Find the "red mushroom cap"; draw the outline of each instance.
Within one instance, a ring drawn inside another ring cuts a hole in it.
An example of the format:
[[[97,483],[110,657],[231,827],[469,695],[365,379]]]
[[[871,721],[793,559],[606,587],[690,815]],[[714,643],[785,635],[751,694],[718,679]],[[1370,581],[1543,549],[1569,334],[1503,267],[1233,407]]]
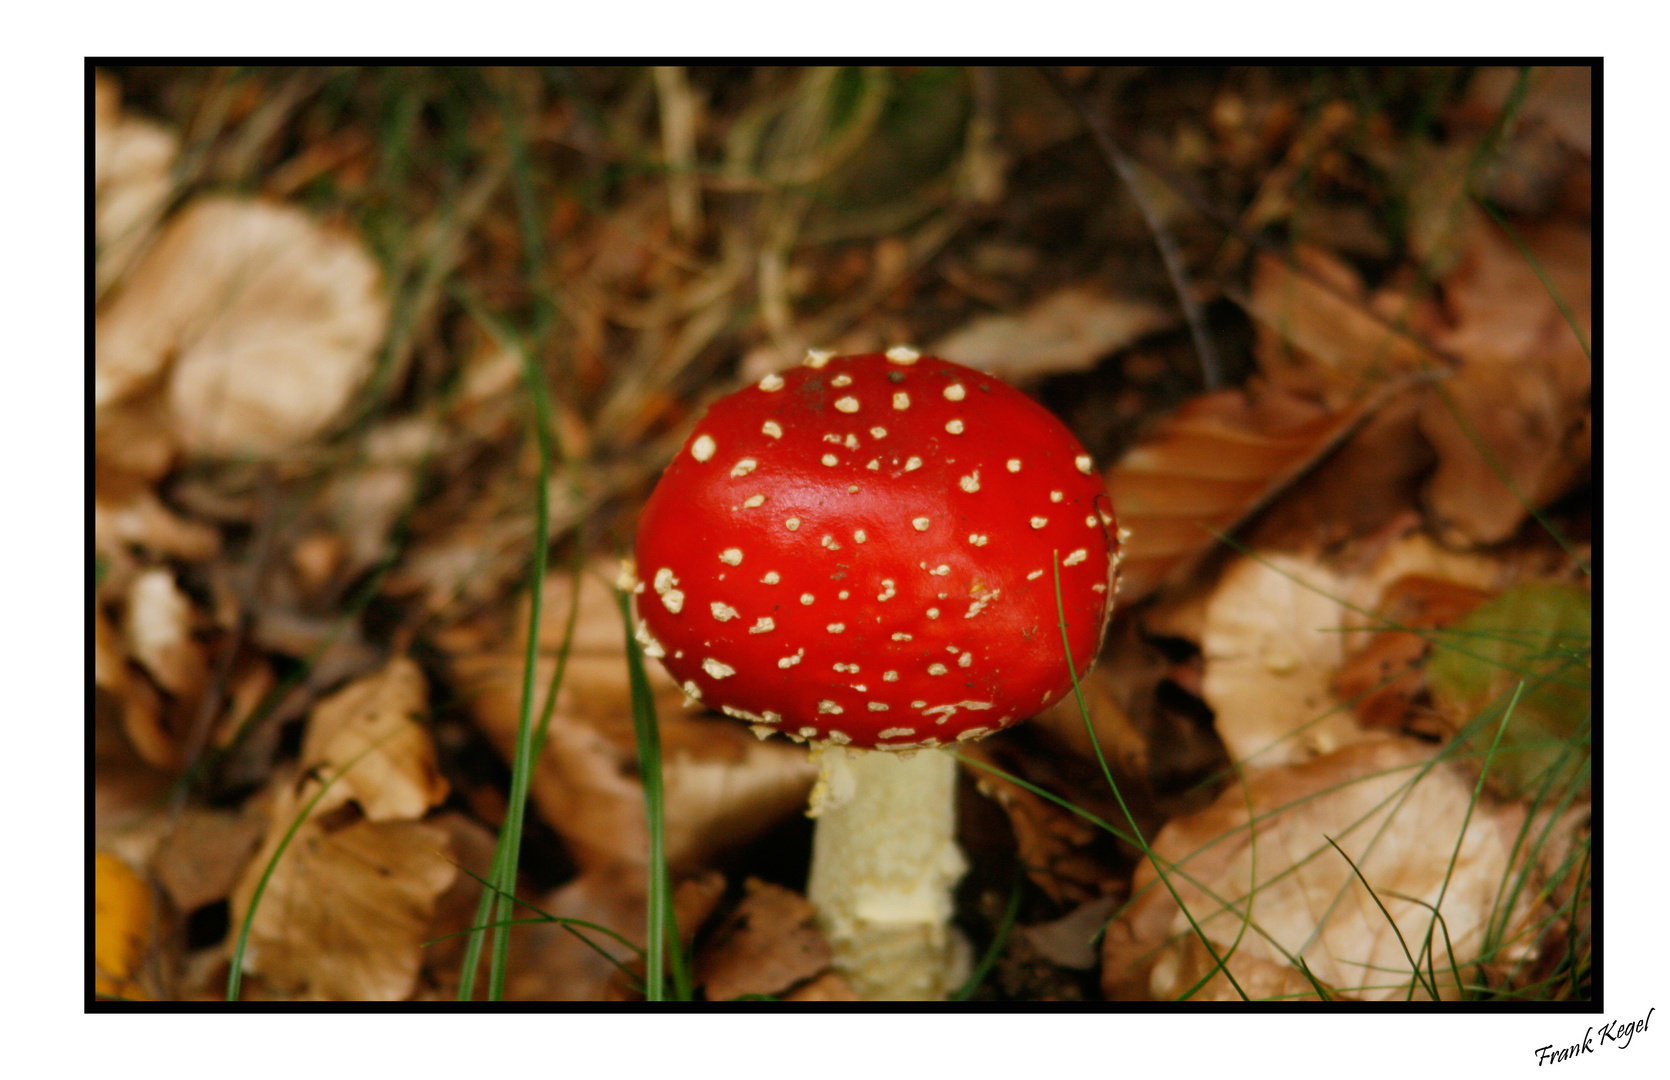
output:
[[[983,736],[1029,717],[1069,692],[1051,562],[1059,561],[1062,600],[1074,669],[1082,673],[1093,662],[1112,607],[1119,551],[1111,502],[1089,456],[1057,418],[1011,386],[961,365],[896,348],[883,354],[834,357],[814,353],[803,368],[770,376],[713,404],[664,475],[643,510],[636,537],[639,638],[692,697],[735,717],[802,739],[901,751]]]

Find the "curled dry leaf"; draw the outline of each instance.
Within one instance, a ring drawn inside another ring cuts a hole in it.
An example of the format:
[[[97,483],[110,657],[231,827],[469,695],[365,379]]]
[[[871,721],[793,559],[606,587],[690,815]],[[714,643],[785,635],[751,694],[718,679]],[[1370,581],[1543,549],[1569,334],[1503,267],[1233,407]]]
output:
[[[318,703],[310,718],[300,757],[304,768],[326,777],[348,767],[314,811],[321,815],[352,800],[371,821],[416,819],[445,798],[449,787],[439,771],[434,744],[426,728],[416,721],[427,709],[427,691],[421,671],[413,660],[398,656],[381,671],[354,682]]]
[[[1432,762],[1432,748],[1407,739],[1374,739],[1309,762],[1263,770],[1226,789],[1212,807],[1166,825],[1152,845],[1172,884],[1219,956],[1234,952],[1229,964],[1249,996],[1288,996],[1312,991],[1295,966],[1301,958],[1318,981],[1345,998],[1404,1000],[1414,980],[1403,942],[1418,957],[1431,941],[1430,959],[1439,998],[1455,999],[1473,964],[1526,955],[1531,912],[1529,887],[1501,895],[1517,879],[1512,866],[1516,813],[1475,804],[1472,779],[1454,766]],[[1104,988],[1110,997],[1177,998],[1209,970],[1210,960],[1150,862],[1142,864],[1133,883],[1135,900],[1108,929],[1104,947]],[[1196,996],[1210,1001],[1240,997],[1220,972]],[[1351,858],[1362,878],[1329,842],[1330,838]],[[1416,986],[1414,996],[1424,999],[1431,990]]]
[[[119,87],[113,76],[101,71],[94,74],[94,229],[98,250],[95,262],[95,287],[100,293],[118,278],[143,246],[173,191],[171,170],[178,147],[176,136],[152,122],[122,114]]]
[[[1105,473],[1120,524],[1130,533],[1121,565],[1121,603],[1138,601],[1163,583],[1180,578],[1216,541],[1215,534],[1227,531],[1256,511],[1345,438],[1369,409],[1360,403],[1335,414],[1282,391],[1266,392],[1250,400],[1239,391],[1225,391],[1191,399]]]
[[[191,603],[165,567],[148,567],[133,574],[126,586],[120,646],[113,634],[100,640],[99,621],[95,621],[95,660],[100,686],[112,694],[120,709],[121,725],[132,747],[147,764],[169,771],[181,767],[186,726],[194,717],[209,674],[207,653],[192,634],[196,617]],[[149,677],[128,677],[138,673],[124,662],[131,658]]]
[[[129,585],[125,620],[126,638],[129,654],[168,692],[178,697],[193,697],[202,690],[208,675],[207,659],[201,646],[192,636],[193,611],[191,603],[166,568],[154,567],[138,574]]]
[[[1590,236],[1569,226],[1522,227],[1526,253],[1496,226],[1480,218],[1466,238],[1465,256],[1444,288],[1454,325],[1439,341],[1464,361],[1454,377],[1429,389],[1419,417],[1422,430],[1438,452],[1438,465],[1425,490],[1426,504],[1443,540],[1453,546],[1489,544],[1508,538],[1526,518],[1527,508],[1545,505],[1565,493],[1589,465],[1591,449],[1591,364],[1561,305],[1569,312],[1586,342],[1591,334]]]
[[[532,784],[532,797],[542,816],[561,835],[576,861],[587,868],[623,861],[640,864],[648,857],[643,795],[638,777],[621,617],[599,566],[580,578],[580,606],[573,647]],[[676,869],[699,867],[721,851],[746,843],[785,817],[802,810],[816,772],[801,749],[778,742],[762,742],[732,720],[684,710],[684,695],[654,663],[645,665],[655,697],[662,744],[667,855]],[[486,736],[508,757],[513,750],[520,711],[523,647],[514,643],[500,650],[455,655],[449,664],[459,695],[468,701]],[[547,578],[540,635],[542,651],[535,674],[536,716],[555,669],[575,583],[571,574],[554,573]]]
[[[1201,643],[1205,664],[1201,694],[1215,712],[1217,729],[1233,761],[1261,765],[1285,764],[1332,751],[1361,737],[1352,717],[1331,694],[1330,682],[1343,657],[1342,628],[1349,582],[1320,563],[1291,555],[1269,553],[1240,558],[1226,570],[1208,603]]]
[[[829,966],[832,956],[829,945],[817,927],[815,909],[804,896],[782,887],[750,878],[745,884],[747,895],[712,933],[695,960],[696,981],[704,987],[709,1001],[731,1000],[746,995],[781,995],[795,985],[811,979]]]
[[[930,346],[928,352],[996,375],[1012,382],[1056,373],[1085,370],[1105,356],[1177,323],[1175,313],[1145,300],[1114,296],[1083,286],[1072,286],[1049,295],[1018,315],[992,315],[979,318]]]
[[[388,319],[377,266],[356,239],[318,225],[297,209],[256,201],[213,196],[197,200],[174,218],[127,276],[122,291],[95,321],[94,407],[102,413],[166,374],[168,405],[180,444],[190,451],[219,455],[273,455],[319,434],[336,417],[368,372]]]
[[[244,973],[259,976],[272,988],[304,999],[401,1001],[413,992],[437,897],[452,883],[456,870],[450,859],[448,832],[416,821],[366,821],[347,810],[303,821],[277,863],[252,920],[244,958]],[[234,932],[245,919],[257,885],[284,836],[320,782],[309,778],[298,787],[282,777],[272,806],[265,843],[247,867],[232,897]]]

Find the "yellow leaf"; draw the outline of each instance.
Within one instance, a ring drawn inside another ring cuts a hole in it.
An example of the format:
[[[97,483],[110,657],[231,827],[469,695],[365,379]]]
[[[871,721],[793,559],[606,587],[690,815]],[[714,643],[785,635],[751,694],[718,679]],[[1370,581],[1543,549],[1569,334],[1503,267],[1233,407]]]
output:
[[[100,852],[95,854],[94,879],[94,927],[95,993],[101,996],[128,998],[147,998],[137,981],[137,970],[147,947],[151,920],[151,901],[147,886],[124,864],[112,855]]]

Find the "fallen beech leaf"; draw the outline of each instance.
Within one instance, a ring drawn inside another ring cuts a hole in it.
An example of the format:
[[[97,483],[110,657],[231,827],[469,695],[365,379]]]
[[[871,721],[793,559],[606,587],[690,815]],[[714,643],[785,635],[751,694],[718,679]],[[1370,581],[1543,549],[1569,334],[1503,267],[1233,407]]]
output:
[[[434,745],[427,729],[415,721],[427,710],[427,692],[422,673],[414,661],[398,656],[379,672],[356,681],[318,703],[310,718],[301,753],[302,766],[326,777],[353,763],[314,810],[320,816],[352,800],[370,821],[415,820],[446,797],[449,785],[439,772]]]
[[[1349,711],[1341,707],[1330,690],[1331,677],[1343,658],[1342,628],[1349,581],[1317,562],[1278,552],[1238,558],[1224,573],[1207,605],[1201,648],[1205,663],[1201,694],[1216,715],[1216,727],[1233,761],[1264,766],[1289,763],[1332,751],[1362,737]]]
[[[228,897],[263,836],[265,819],[248,813],[187,807],[158,846],[150,868],[173,904],[184,913]]]
[[[133,747],[148,764],[171,771],[182,766],[183,740],[208,679],[208,660],[203,646],[193,637],[193,607],[166,568],[152,567],[138,572],[128,583],[123,625],[126,652],[152,679],[116,677],[117,685],[107,687],[120,697],[122,725]]]
[[[1436,353],[1389,325],[1406,305],[1396,297],[1381,297],[1371,306],[1359,275],[1338,257],[1319,248],[1300,246],[1292,256],[1308,274],[1269,254],[1259,256],[1247,309],[1258,326],[1256,353],[1261,371],[1275,385],[1306,396],[1321,398],[1335,411],[1362,397],[1373,384],[1429,369],[1441,362]],[[1392,313],[1393,319],[1377,317],[1378,310]]]
[[[832,958],[830,947],[817,927],[815,909],[805,897],[782,887],[750,878],[745,884],[747,895],[711,935],[695,960],[697,983],[705,987],[708,1000],[725,1001],[748,995],[778,996],[827,968]]]
[[[96,852],[94,858],[93,931],[94,991],[96,995],[129,999],[148,999],[139,981],[139,966],[149,946],[152,922],[152,907],[149,889],[141,879],[120,860],[107,852]]]
[[[1055,373],[1086,370],[1103,357],[1156,332],[1170,328],[1178,322],[1174,313],[1147,301],[1110,295],[1082,286],[1073,286],[1050,294],[1020,314],[983,316],[929,346],[928,353],[988,372],[1013,382]]]
[[[574,644],[532,784],[533,802],[583,868],[621,861],[642,864],[648,853],[642,787],[638,778],[621,617],[611,592],[597,571],[580,578],[580,606]],[[684,695],[655,663],[645,666],[655,698],[661,733],[667,855],[677,872],[706,866],[717,854],[747,842],[787,816],[802,811],[815,773],[804,750],[776,740],[763,743],[736,720],[684,710]],[[512,752],[520,713],[523,648],[514,643],[499,650],[458,655],[448,662],[456,690],[468,702],[485,735],[507,756]],[[547,580],[539,642],[551,651],[540,656],[534,680],[540,706],[557,664],[555,653],[566,625],[573,578],[567,573],[553,573]],[[518,615],[517,627],[526,627],[526,615]]]
[[[1290,489],[1243,535],[1247,545],[1285,550],[1323,550],[1364,537],[1371,537],[1403,516],[1413,514],[1421,488],[1431,471],[1436,458],[1418,423],[1423,400],[1419,383],[1388,390],[1356,429],[1312,468],[1294,481]]]
[[[455,874],[446,830],[418,822],[353,820],[349,825],[338,824],[342,811],[326,817],[312,817],[300,826],[276,866],[253,918],[243,963],[246,974],[260,975],[270,987],[305,999],[401,1001],[412,993],[420,966],[422,942],[428,939],[436,899],[451,883]],[[232,897],[233,933],[228,936],[229,948],[246,916],[256,886],[281,841],[319,782],[309,779],[297,787],[280,779],[270,815],[266,842],[247,867]]]
[[[220,197],[199,198],[174,218],[127,276],[121,292],[95,322],[94,408],[102,412],[168,371],[167,397],[178,437],[185,449],[206,454],[270,456],[320,434],[346,404],[349,395],[369,372],[373,352],[383,335],[388,314],[376,264],[356,240],[319,226],[298,210],[268,203]]]
[[[423,953],[424,984],[432,991],[435,1000],[456,1001],[462,958],[469,945],[469,937],[465,932],[474,926],[484,880],[491,880],[491,867],[497,845],[497,835],[473,817],[457,810],[445,809],[427,818],[424,823],[447,833],[451,861],[459,869],[450,886],[436,898],[428,942]],[[519,936],[512,943],[513,957],[521,942]]]
[[[1226,391],[1191,399],[1105,473],[1120,525],[1129,532],[1121,567],[1121,603],[1138,601],[1165,582],[1179,579],[1216,541],[1215,533],[1227,532],[1261,507],[1345,438],[1368,411],[1362,404],[1331,414],[1297,397],[1276,390],[1250,400],[1239,391]]]
[[[1445,580],[1462,587],[1493,593],[1505,584],[1506,569],[1501,558],[1470,552],[1449,550],[1439,545],[1426,531],[1414,527],[1386,545],[1366,572],[1354,579],[1349,599],[1355,610],[1347,613],[1346,620],[1353,630],[1372,625],[1372,620],[1359,612],[1371,611],[1381,604],[1392,584],[1405,577],[1416,576]]]
[[[1592,366],[1571,326],[1529,260],[1533,257],[1587,340],[1591,332],[1590,238],[1586,232],[1565,226],[1520,227],[1530,258],[1493,224],[1480,219],[1466,237],[1466,253],[1458,269],[1445,284],[1445,296],[1456,325],[1438,340],[1463,360],[1462,368],[1442,385],[1429,388],[1420,416],[1421,429],[1438,453],[1438,466],[1425,488],[1425,500],[1443,541],[1452,546],[1491,544],[1509,537],[1526,518],[1527,508],[1545,505],[1565,493],[1590,462]]]
[[[1346,998],[1399,1001],[1410,995],[1413,975],[1401,941],[1419,956],[1430,930],[1438,997],[1453,1000],[1473,963],[1528,954],[1532,888],[1501,896],[1513,873],[1516,810],[1475,804],[1473,780],[1454,765],[1432,762],[1433,748],[1408,739],[1373,739],[1306,763],[1259,770],[1226,789],[1211,808],[1167,824],[1152,845],[1178,895],[1221,957],[1233,948],[1232,972],[1256,961],[1253,991],[1292,994],[1310,987],[1271,970],[1302,958],[1317,979]],[[1133,903],[1108,927],[1104,949],[1104,988],[1110,997],[1149,994],[1162,1000],[1179,996],[1206,972],[1189,941],[1195,936],[1171,895],[1158,881],[1153,862],[1143,863],[1133,882]],[[1207,998],[1239,997],[1220,974],[1206,989]],[[1499,928],[1492,954],[1482,955],[1490,926]],[[1363,879],[1329,843],[1330,838],[1350,857]],[[1435,928],[1432,905],[1438,905],[1444,929]],[[1413,996],[1424,1000],[1430,992],[1417,985]],[[1450,950],[1461,970],[1451,970]]]

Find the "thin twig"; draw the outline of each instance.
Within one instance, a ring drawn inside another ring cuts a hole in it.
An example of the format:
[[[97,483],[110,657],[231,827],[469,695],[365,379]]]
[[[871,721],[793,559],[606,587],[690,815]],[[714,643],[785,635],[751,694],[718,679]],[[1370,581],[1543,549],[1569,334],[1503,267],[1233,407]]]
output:
[[[1212,391],[1223,387],[1223,374],[1220,360],[1206,329],[1204,312],[1187,278],[1180,251],[1173,235],[1156,208],[1143,190],[1133,161],[1118,144],[1105,124],[1096,116],[1086,100],[1054,68],[1042,68],[1042,72],[1051,84],[1070,104],[1081,117],[1110,165],[1124,184],[1148,226],[1184,313],[1199,359],[1205,390]]]

